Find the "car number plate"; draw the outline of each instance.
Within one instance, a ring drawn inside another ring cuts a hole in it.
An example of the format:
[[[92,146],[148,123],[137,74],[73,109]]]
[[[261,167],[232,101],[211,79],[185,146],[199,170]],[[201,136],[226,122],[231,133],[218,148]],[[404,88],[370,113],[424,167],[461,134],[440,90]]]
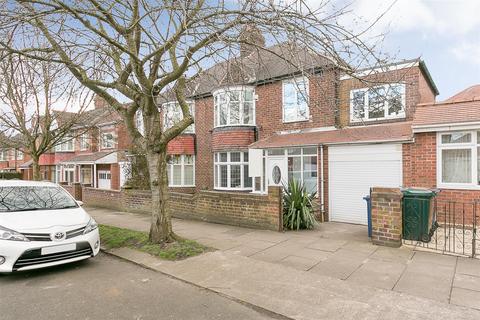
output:
[[[74,243],[72,244],[61,245],[57,246],[45,247],[41,249],[41,255],[45,255],[50,254],[76,250],[76,244]]]

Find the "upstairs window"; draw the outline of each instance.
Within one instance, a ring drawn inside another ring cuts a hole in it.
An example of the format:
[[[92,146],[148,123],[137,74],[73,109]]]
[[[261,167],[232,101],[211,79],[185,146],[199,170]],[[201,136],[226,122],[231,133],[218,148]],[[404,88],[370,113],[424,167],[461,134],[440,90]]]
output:
[[[6,150],[0,150],[0,161],[8,161],[8,150],[4,149]]]
[[[16,150],[16,159],[18,160],[22,160],[24,159],[24,155],[23,151],[19,150]]]
[[[233,87],[235,88],[230,88],[218,90],[213,93],[214,97],[214,118],[215,127],[243,125],[255,125],[254,89],[247,87]]]
[[[183,119],[183,113],[180,106],[177,102],[170,102],[163,104],[164,129],[168,129],[172,127],[177,123]],[[183,133],[195,133],[195,126],[196,125],[192,124],[184,130]],[[188,102],[190,114],[194,117],[195,113],[194,102]]]
[[[102,149],[110,149],[115,147],[115,137],[113,133],[107,133],[103,132],[105,133],[101,133],[101,145]]]
[[[309,85],[308,78],[304,77],[299,78],[284,80],[282,85],[283,87],[283,122],[289,122],[304,121],[309,119],[309,109],[308,105],[309,97]]]
[[[73,152],[74,150],[74,137],[73,139],[72,135],[65,135],[61,140],[56,146],[55,149],[56,152]]]
[[[84,133],[79,136],[79,146],[81,151],[83,151],[88,150],[89,146],[88,138],[88,134],[86,133]]]
[[[135,114],[135,125],[140,134],[143,136],[145,135],[145,129],[144,125],[143,114],[141,109],[138,109]]]
[[[377,120],[403,118],[405,117],[405,84],[386,84],[388,85],[376,86],[376,87],[351,90],[350,95],[350,116],[351,122],[372,121]]]

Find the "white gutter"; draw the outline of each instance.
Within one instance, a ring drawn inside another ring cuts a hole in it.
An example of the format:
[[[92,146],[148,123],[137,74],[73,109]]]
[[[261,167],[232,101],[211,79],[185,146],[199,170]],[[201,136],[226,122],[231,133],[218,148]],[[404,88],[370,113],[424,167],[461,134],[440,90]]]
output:
[[[480,121],[475,121],[477,122],[470,122],[452,123],[440,124],[424,125],[420,125],[412,126],[412,131],[415,133],[429,132],[444,131],[468,130],[473,129],[479,129],[480,127]]]

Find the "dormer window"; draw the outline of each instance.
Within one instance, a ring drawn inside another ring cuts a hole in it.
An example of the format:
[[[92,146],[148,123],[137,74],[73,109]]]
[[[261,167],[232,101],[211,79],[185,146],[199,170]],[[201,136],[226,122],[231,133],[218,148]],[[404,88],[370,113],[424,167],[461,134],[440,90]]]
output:
[[[388,119],[405,118],[405,84],[386,84],[388,85],[377,86],[370,88],[366,88],[351,90],[350,95],[350,116],[351,122],[356,122],[382,120]]]
[[[254,92],[254,88],[250,87],[230,87],[217,90],[213,92],[214,100],[214,119],[215,127],[247,125],[255,125],[255,113]]]
[[[180,106],[177,102],[170,102],[163,104],[163,108],[164,128],[168,129],[172,127],[177,123],[183,119],[183,113]],[[189,109],[191,115],[195,118],[195,110],[193,101],[188,101]],[[183,133],[195,133],[195,126],[196,125],[192,124],[183,131]]]

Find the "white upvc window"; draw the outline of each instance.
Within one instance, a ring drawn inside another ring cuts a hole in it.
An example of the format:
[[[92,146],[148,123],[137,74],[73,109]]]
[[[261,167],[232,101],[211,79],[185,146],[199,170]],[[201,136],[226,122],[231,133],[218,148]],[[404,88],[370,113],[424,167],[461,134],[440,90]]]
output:
[[[195,187],[195,155],[171,155],[168,164],[168,179],[170,187]]]
[[[405,98],[405,84],[399,83],[389,84],[368,88],[356,89],[350,91],[350,122],[356,122],[371,121],[389,119],[405,118],[406,114],[405,111],[406,107]]]
[[[138,109],[135,114],[135,124],[137,129],[142,136],[145,136],[145,128],[144,123],[143,114],[141,109]]]
[[[480,189],[480,131],[460,131],[456,132],[437,133],[437,186],[441,188],[474,189]]]
[[[317,147],[307,147],[303,148],[293,148],[287,149],[288,161],[288,181],[294,180],[303,183],[309,193],[318,192],[318,180],[317,157]]]
[[[232,151],[230,152],[219,152],[214,154],[214,181],[215,189],[222,190],[252,190],[252,179],[249,175],[248,170],[249,170],[248,161],[248,152]]]
[[[172,127],[177,123],[183,119],[183,113],[181,108],[178,102],[169,102],[162,105],[163,112],[164,129],[168,129]],[[195,107],[193,101],[188,101],[189,109],[191,115],[195,118]],[[183,133],[195,133],[195,126],[196,125],[192,124],[184,130]]]
[[[6,149],[2,149],[4,150],[0,150],[0,161],[8,161],[8,150]]]
[[[110,149],[115,147],[115,137],[114,133],[110,132],[102,132],[101,135],[101,148],[104,149]]]
[[[23,160],[24,158],[24,152],[20,150],[16,149],[15,152],[16,150],[16,160]]]
[[[87,133],[84,133],[79,136],[79,146],[81,151],[83,151],[88,150],[89,146],[88,135]]]
[[[229,87],[213,91],[214,101],[214,123],[215,127],[250,125],[255,125],[255,96],[253,87]]]
[[[74,139],[72,135],[70,134],[66,135],[65,135],[56,146],[55,149],[56,152],[73,152],[74,150]]]
[[[287,123],[292,122],[305,121],[309,119],[309,83],[308,78],[304,77],[297,78],[282,81],[283,113],[283,122]]]

